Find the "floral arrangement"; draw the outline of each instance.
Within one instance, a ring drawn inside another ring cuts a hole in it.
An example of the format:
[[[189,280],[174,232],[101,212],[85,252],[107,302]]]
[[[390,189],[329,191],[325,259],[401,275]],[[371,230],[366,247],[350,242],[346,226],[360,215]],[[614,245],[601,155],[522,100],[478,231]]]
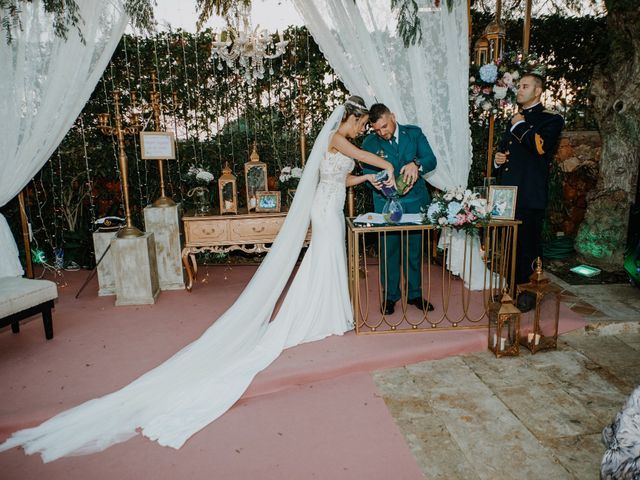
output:
[[[543,76],[542,65],[537,55],[533,54],[524,55],[518,53],[506,54],[503,58],[481,66],[472,66],[469,82],[470,105],[473,112],[479,116],[490,112],[496,114],[503,113],[516,104],[517,82],[524,74],[532,72]]]
[[[285,189],[293,189],[297,188],[298,184],[303,173],[303,169],[299,167],[284,166],[281,171],[279,178],[280,185]]]
[[[213,174],[201,167],[191,165],[187,173],[190,182],[198,186],[207,186],[213,182],[215,178]]]
[[[458,230],[464,229],[468,232],[473,232],[477,231],[476,226],[486,224],[490,219],[490,209],[488,208],[486,199],[480,198],[479,193],[474,193],[467,189],[458,188],[441,193],[436,194],[428,207],[422,209],[423,223],[435,225],[440,228],[450,226]]]

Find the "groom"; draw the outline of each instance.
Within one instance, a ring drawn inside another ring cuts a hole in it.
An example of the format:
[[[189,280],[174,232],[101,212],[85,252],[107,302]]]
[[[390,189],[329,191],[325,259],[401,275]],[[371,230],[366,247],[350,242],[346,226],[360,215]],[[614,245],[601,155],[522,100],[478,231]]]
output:
[[[375,134],[369,134],[364,140],[362,148],[386,159],[394,165],[394,171],[402,175],[408,186],[408,192],[399,198],[405,213],[419,213],[422,206],[430,204],[430,198],[423,175],[435,169],[437,161],[423,132],[419,127],[411,125],[399,125],[394,114],[383,104],[379,103],[371,106],[369,112],[369,122]],[[433,310],[433,305],[423,298],[421,272],[422,250],[420,231],[408,233],[408,252],[406,243],[403,249],[400,243],[400,232],[386,233],[381,246],[380,271],[380,280],[385,292],[386,301],[383,310],[384,315],[394,314],[395,303],[401,298],[400,279],[401,248],[405,253],[402,260],[404,275],[408,285],[408,302],[420,309]],[[379,191],[373,190],[374,209],[380,214],[387,200]],[[365,173],[376,173],[375,169],[364,167]],[[406,242],[407,235],[402,240]],[[384,266],[386,261],[386,273]]]

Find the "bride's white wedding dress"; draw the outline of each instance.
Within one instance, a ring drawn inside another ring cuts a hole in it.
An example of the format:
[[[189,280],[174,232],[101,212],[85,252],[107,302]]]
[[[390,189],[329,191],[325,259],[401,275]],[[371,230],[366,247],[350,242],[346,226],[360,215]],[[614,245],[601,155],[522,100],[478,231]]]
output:
[[[21,445],[27,454],[40,453],[44,462],[67,456],[97,452],[140,433],[163,445],[178,448],[191,436],[221,415],[237,401],[257,374],[277,358],[284,348],[334,335],[340,335],[353,328],[347,280],[344,213],[345,181],[354,164],[353,160],[339,153],[327,153],[329,140],[339,125],[345,108],[337,107],[316,139],[289,213],[271,250],[239,298],[202,336],[162,364],[121,389],[63,412],[35,427],[16,432],[0,446],[0,452]],[[286,285],[306,236],[310,218],[312,222],[312,241],[274,320],[270,321],[277,301]]]

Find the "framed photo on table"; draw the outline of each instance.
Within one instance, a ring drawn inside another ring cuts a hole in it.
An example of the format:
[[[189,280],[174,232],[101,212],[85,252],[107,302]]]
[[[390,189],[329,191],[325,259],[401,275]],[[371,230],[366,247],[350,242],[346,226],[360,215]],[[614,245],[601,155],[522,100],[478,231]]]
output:
[[[517,186],[505,186],[491,185],[489,188],[488,203],[491,207],[491,216],[493,219],[512,220],[515,218],[515,212],[517,196]]]
[[[281,206],[281,195],[280,191],[257,191],[256,194],[256,212],[280,212]]]

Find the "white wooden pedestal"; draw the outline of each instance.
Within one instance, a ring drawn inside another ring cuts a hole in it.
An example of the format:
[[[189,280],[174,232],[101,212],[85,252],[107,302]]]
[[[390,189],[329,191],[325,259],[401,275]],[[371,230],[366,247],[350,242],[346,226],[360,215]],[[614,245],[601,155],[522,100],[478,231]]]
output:
[[[115,231],[112,232],[94,232],[93,237],[95,257],[96,262],[100,262],[97,267],[97,273],[99,289],[98,296],[106,296],[115,295],[116,291],[115,273],[113,259],[113,254],[111,249],[105,253],[116,233]]]
[[[146,233],[142,236],[133,238],[114,238],[111,242],[111,249],[114,261],[116,284],[116,306],[146,304],[153,304],[160,292],[158,278],[154,233]]]
[[[176,290],[185,288],[184,278],[182,265],[180,239],[180,221],[179,217],[180,205],[168,207],[158,207],[148,206],[144,209],[145,231],[154,233],[159,286],[161,290]]]

